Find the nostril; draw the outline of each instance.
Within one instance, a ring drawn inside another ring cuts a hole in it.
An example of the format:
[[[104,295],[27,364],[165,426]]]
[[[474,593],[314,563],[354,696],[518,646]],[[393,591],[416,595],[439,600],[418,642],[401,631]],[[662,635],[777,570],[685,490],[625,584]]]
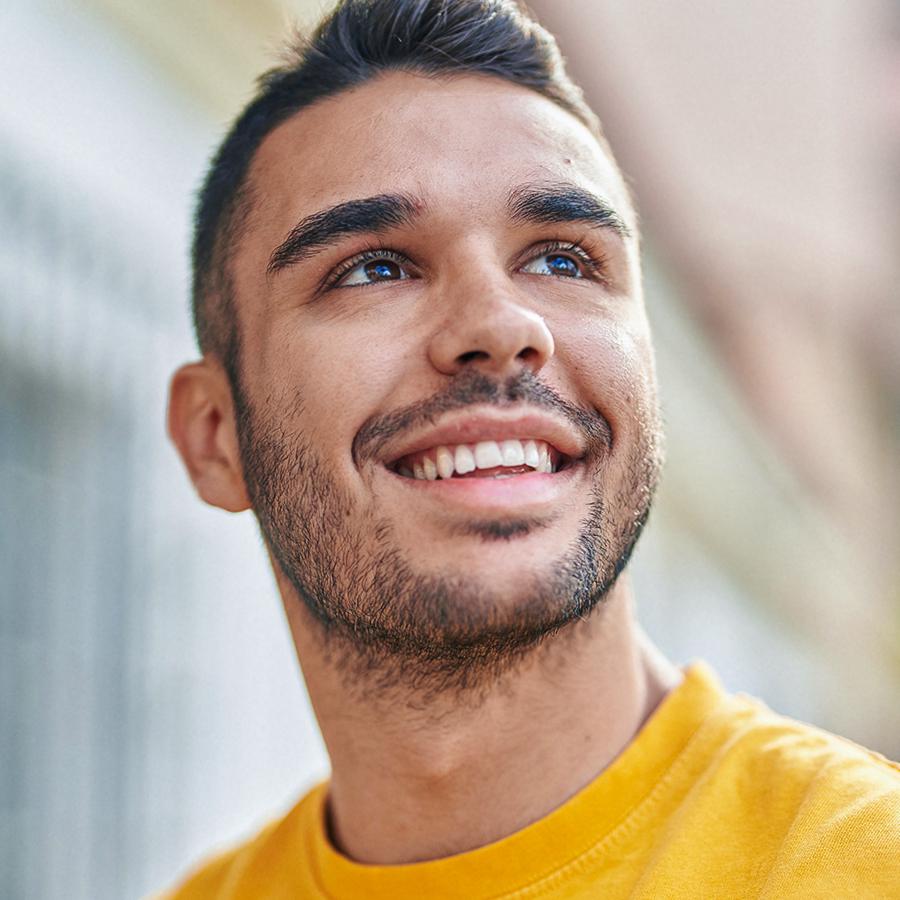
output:
[[[463,365],[475,360],[479,360],[490,359],[490,355],[484,351],[474,350],[462,354],[456,359]]]
[[[543,358],[540,352],[533,347],[526,347],[524,350],[520,350],[516,355],[516,359],[521,360],[525,365],[525,367],[533,372],[537,372],[543,364]]]

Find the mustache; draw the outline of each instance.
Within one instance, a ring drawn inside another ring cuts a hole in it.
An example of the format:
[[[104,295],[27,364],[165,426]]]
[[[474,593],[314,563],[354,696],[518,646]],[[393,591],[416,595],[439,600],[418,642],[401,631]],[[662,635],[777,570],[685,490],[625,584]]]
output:
[[[505,409],[512,406],[535,407],[547,410],[565,419],[582,434],[587,445],[588,458],[612,447],[612,431],[608,421],[598,410],[581,408],[566,401],[558,393],[538,379],[532,371],[526,370],[501,382],[470,368],[454,378],[447,387],[428,399],[366,421],[353,439],[352,454],[355,463],[377,456],[382,445],[404,431],[435,423],[442,415],[474,405],[490,405]]]

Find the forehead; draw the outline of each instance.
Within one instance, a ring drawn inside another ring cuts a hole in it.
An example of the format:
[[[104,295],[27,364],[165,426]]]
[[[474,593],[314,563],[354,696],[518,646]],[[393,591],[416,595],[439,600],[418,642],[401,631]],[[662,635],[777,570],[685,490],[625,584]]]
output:
[[[573,116],[539,94],[496,78],[470,75],[439,78],[392,72],[354,89],[326,99],[296,114],[267,136],[257,153],[249,174],[255,199],[254,232],[275,242],[301,217],[336,202],[385,193],[406,193],[424,199],[430,215],[481,218],[504,208],[511,188],[529,182],[570,182],[607,199],[631,225],[631,214],[624,185],[616,167],[587,128]]]

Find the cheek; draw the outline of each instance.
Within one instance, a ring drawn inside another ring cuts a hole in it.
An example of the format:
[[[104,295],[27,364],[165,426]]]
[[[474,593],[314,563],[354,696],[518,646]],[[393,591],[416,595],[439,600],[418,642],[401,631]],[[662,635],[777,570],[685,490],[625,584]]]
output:
[[[311,440],[322,455],[332,460],[337,468],[350,467],[349,454],[354,436],[364,421],[380,406],[383,399],[394,395],[403,381],[402,362],[411,357],[405,329],[385,328],[385,316],[378,322],[329,323],[320,325],[303,322],[281,322],[273,330],[260,357],[263,370],[259,384],[280,385],[273,399],[291,422],[291,429]]]
[[[616,436],[630,433],[637,421],[644,423],[656,408],[656,384],[653,351],[646,319],[641,312],[630,317],[610,318],[596,318],[583,322],[567,335],[560,335],[557,345],[557,363],[559,374],[570,396],[589,406],[597,409],[607,418]]]

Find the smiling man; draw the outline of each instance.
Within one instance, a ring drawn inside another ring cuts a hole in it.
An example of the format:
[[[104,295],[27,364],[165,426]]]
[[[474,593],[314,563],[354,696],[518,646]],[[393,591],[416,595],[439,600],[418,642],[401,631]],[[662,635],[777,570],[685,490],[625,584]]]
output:
[[[703,663],[682,671],[656,652],[636,625],[626,566],[649,511],[661,464],[661,438],[651,340],[643,302],[636,216],[622,177],[596,120],[565,73],[553,39],[507,0],[347,0],[269,75],[216,154],[201,194],[196,223],[194,311],[203,360],[180,368],[171,385],[169,429],[201,497],[215,506],[257,515],[332,766],[331,778],[252,840],[202,866],[173,896],[183,898],[355,897],[359,898],[885,896],[895,883],[900,777],[889,762],[826,733],[780,718],[749,698],[728,696]]]

